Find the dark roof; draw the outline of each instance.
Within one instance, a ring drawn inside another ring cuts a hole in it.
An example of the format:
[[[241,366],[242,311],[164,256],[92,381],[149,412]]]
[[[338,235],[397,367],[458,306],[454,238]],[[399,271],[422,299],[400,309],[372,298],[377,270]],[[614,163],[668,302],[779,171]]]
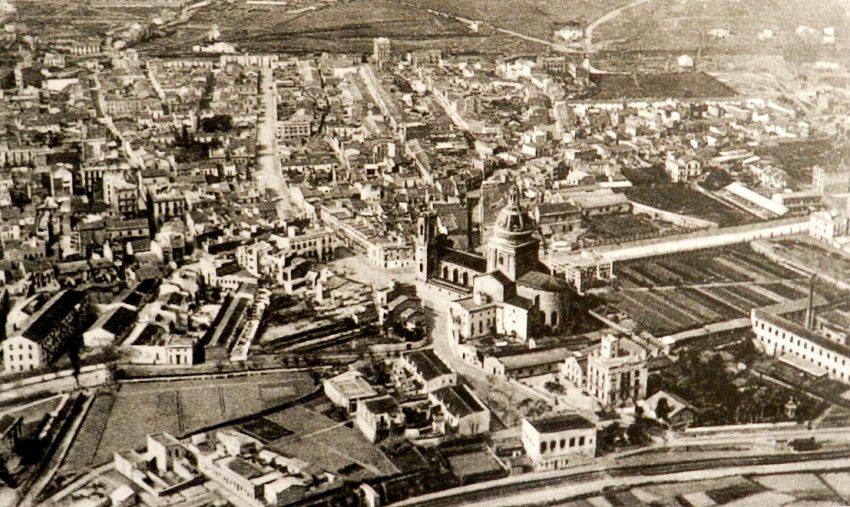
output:
[[[459,386],[454,385],[435,390],[432,395],[445,405],[446,410],[457,417],[464,417],[468,415],[486,410],[486,408],[474,398],[465,386]]]
[[[441,256],[439,260],[462,266],[477,272],[482,273],[486,270],[486,261],[484,257],[473,254],[452,249],[447,249]]]
[[[588,429],[595,428],[595,424],[578,414],[562,414],[528,421],[539,433],[552,433],[570,430],[581,429]]]
[[[517,284],[527,286],[532,288],[549,292],[563,292],[568,290],[568,285],[565,279],[536,271],[529,271],[518,278]]]
[[[428,381],[443,375],[454,373],[444,361],[437,356],[431,348],[426,350],[416,351],[407,354],[406,358],[423,377]]]
[[[138,285],[135,289],[135,291],[144,294],[151,294],[155,292],[159,285],[159,280],[155,279],[146,279],[141,282]]]
[[[104,330],[114,335],[119,336],[126,334],[130,329],[136,319],[137,314],[137,310],[132,310],[122,306],[117,309],[102,326]]]
[[[17,424],[21,422],[21,417],[15,417],[5,414],[0,417],[0,436],[5,436],[7,432],[11,429]]]
[[[515,307],[521,308],[527,310],[532,309],[535,305],[533,301],[527,298],[522,297],[517,295],[513,295],[506,298],[505,302]]]
[[[242,269],[237,263],[234,262],[230,263],[224,264],[216,269],[216,276],[220,277],[232,275],[237,273]]]
[[[392,396],[382,396],[384,397],[375,398],[364,401],[365,404],[368,411],[374,414],[390,414],[400,412],[401,408],[397,401]]]
[[[32,321],[21,335],[39,344],[46,337],[55,326],[60,324],[70,313],[74,311],[83,300],[84,293],[73,290],[69,290],[64,292],[53,300],[48,302],[48,307],[40,310],[41,313]]]

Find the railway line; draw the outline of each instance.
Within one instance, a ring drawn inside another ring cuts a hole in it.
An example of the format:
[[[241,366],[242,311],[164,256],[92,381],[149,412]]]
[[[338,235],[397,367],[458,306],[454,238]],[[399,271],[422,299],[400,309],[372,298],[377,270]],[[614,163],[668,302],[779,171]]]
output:
[[[823,451],[800,454],[785,454],[715,458],[692,460],[682,460],[656,464],[642,465],[610,466],[606,469],[600,468],[572,473],[568,472],[542,477],[524,479],[521,475],[513,482],[509,479],[498,481],[498,484],[482,483],[453,492],[449,490],[444,492],[410,499],[393,505],[401,506],[434,507],[491,501],[496,499],[527,492],[590,482],[625,478],[635,476],[659,476],[704,470],[713,470],[736,467],[752,467],[831,460],[847,460],[847,467],[850,468],[850,450]]]

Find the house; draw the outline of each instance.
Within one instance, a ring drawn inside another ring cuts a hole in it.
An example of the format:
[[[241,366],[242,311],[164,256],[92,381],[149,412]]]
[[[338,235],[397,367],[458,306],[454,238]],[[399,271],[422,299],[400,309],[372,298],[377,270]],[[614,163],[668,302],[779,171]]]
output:
[[[120,343],[129,333],[133,326],[138,314],[138,310],[128,305],[118,305],[103,313],[91,327],[83,333],[83,337],[84,345],[88,348],[105,347],[115,343]]]
[[[369,441],[374,443],[393,435],[401,434],[404,430],[405,422],[405,416],[398,402],[392,396],[383,396],[366,400],[360,400],[357,405],[355,420],[355,425],[366,437]]]
[[[514,353],[497,356],[489,356],[484,359],[483,367],[488,375],[517,379],[557,372],[560,365],[573,351],[568,348],[561,347],[546,349],[531,349],[518,353]]]
[[[611,406],[630,403],[645,398],[646,394],[648,378],[648,366],[646,350],[637,343],[624,337],[620,337],[610,334],[603,337],[600,348],[592,353],[588,358],[587,367],[587,391],[604,406]]]
[[[524,448],[536,471],[557,470],[590,462],[596,455],[596,427],[594,423],[578,414],[567,413],[536,419],[530,419],[524,418],[522,422],[521,437]]]
[[[682,430],[691,426],[696,418],[697,410],[693,405],[675,395],[663,391],[659,391],[641,402],[646,414],[656,419],[666,421],[673,428],[677,430]],[[668,406],[666,410],[658,411],[659,404]]]
[[[486,406],[473,394],[467,386],[461,385],[452,385],[432,391],[428,397],[433,405],[440,407],[443,417],[444,431],[462,435],[471,435],[488,432],[490,427],[490,413]]]
[[[4,368],[6,372],[26,371],[46,366],[67,350],[68,339],[77,332],[78,318],[84,299],[84,293],[73,290],[66,290],[57,294],[43,305],[28,321],[20,332],[14,333],[2,343]]]
[[[333,404],[344,409],[349,413],[355,412],[359,401],[375,397],[378,394],[372,386],[365,380],[360,372],[355,370],[351,370],[331,378],[323,381],[324,394],[330,399]]]
[[[665,159],[665,170],[673,183],[679,183],[690,182],[700,178],[702,174],[702,166],[699,160],[684,160],[672,158]]]
[[[413,377],[421,388],[420,391],[430,393],[440,388],[456,384],[457,382],[457,374],[431,349],[416,351],[403,355],[398,362],[399,367]]]

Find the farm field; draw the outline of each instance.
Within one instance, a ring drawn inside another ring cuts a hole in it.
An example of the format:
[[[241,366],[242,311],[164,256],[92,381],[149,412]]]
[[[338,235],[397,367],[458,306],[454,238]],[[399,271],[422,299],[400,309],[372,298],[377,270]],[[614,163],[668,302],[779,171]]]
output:
[[[296,372],[282,372],[262,375],[231,378],[130,383],[121,384],[115,393],[102,393],[98,395],[69,453],[66,470],[95,465],[111,460],[114,452],[143,446],[146,433],[168,432],[177,436],[236,418],[244,417],[309,393],[315,387],[308,373]]]
[[[731,247],[687,253],[667,257],[644,259],[615,265],[615,273],[618,278],[618,289],[606,295],[607,303],[630,316],[641,328],[657,335],[671,334],[713,323],[746,317],[751,309],[807,298],[808,282],[802,275],[774,263],[743,244]],[[820,287],[817,292],[829,299],[833,295]]]
[[[617,241],[631,241],[668,234],[683,233],[689,230],[667,222],[655,220],[646,215],[634,214],[616,214],[586,217],[586,227],[589,231],[581,237],[589,245]]]
[[[755,222],[757,218],[737,209],[728,206],[701,193],[686,185],[666,184],[644,187],[635,187],[628,189],[625,193],[630,200],[661,209],[716,222],[723,227]]]

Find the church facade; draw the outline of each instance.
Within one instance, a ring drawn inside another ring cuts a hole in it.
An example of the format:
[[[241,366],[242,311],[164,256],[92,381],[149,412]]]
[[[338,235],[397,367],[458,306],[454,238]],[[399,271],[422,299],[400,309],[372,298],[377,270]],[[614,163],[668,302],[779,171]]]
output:
[[[492,234],[484,248],[484,255],[455,249],[437,228],[436,216],[425,214],[419,218],[415,257],[418,280],[434,289],[451,301],[449,307],[453,331],[459,341],[491,335],[510,335],[525,341],[536,332],[561,332],[568,321],[568,285],[564,279],[550,275],[539,259],[540,240],[535,236],[537,225],[520,204],[518,188],[514,187],[510,191],[508,203],[497,215]]]

